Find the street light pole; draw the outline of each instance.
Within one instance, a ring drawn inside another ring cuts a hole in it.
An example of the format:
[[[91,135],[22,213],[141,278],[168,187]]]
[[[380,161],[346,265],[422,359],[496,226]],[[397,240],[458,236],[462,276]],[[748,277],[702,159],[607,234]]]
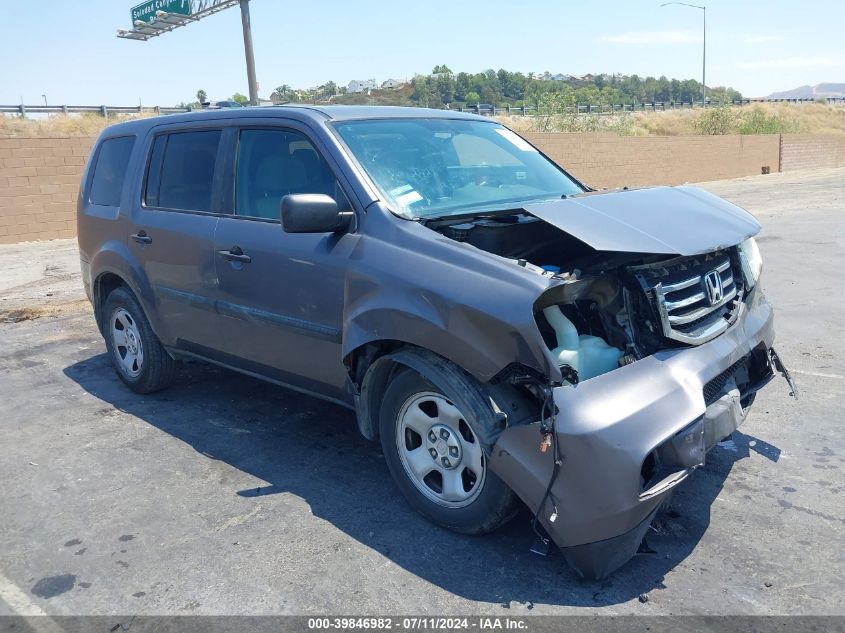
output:
[[[244,44],[248,81],[250,105],[257,106],[259,101],[254,57],[249,8],[249,0],[239,0],[241,12]]]
[[[702,98],[702,107],[706,107],[706,6],[698,5],[676,1],[666,2],[661,4],[660,7],[671,5],[680,5],[698,9],[701,9],[703,13],[703,42],[702,65],[702,80],[701,84]]]
[[[702,6],[703,16],[703,43],[702,66],[702,104],[706,109],[706,6]]]

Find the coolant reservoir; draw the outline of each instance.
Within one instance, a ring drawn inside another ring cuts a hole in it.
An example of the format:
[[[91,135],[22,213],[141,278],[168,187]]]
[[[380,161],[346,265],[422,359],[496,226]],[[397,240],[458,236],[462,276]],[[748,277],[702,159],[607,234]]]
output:
[[[543,313],[556,335],[557,347],[552,350],[552,354],[557,358],[559,364],[567,364],[578,372],[579,380],[585,380],[597,376],[615,369],[619,366],[619,360],[623,355],[623,351],[609,345],[599,337],[588,335],[579,335],[574,325],[563,313],[559,306],[555,305],[544,308]]]

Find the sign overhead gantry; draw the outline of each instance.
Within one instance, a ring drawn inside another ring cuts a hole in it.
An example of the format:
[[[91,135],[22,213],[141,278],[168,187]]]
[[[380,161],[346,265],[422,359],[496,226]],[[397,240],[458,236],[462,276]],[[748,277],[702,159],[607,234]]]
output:
[[[256,77],[249,8],[249,0],[148,0],[131,8],[132,29],[118,29],[117,36],[126,39],[146,41],[197,21],[231,7],[239,5],[241,10],[244,45],[249,89],[250,105],[258,105],[258,89]]]

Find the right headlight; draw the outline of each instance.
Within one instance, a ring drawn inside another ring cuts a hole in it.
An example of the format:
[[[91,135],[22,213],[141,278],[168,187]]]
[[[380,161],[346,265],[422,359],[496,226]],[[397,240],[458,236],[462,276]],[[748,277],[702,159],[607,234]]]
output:
[[[755,286],[761,275],[763,263],[759,248],[755,239],[752,237],[745,240],[738,245],[743,274],[750,287]]]

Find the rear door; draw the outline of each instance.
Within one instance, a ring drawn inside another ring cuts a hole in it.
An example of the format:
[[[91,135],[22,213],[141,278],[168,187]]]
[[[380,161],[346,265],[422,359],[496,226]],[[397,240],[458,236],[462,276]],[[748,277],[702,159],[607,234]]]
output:
[[[222,128],[175,128],[170,126],[158,129],[151,141],[140,204],[135,206],[127,245],[137,258],[151,285],[159,324],[159,336],[166,345],[184,347],[188,344],[208,345],[216,338],[213,298],[216,283],[213,241],[220,203],[219,179]]]
[[[232,357],[231,363],[293,386],[343,400],[348,396],[345,387],[346,373],[341,361],[341,334],[347,261],[358,237],[354,234],[290,234],[283,231],[279,218],[281,197],[291,193],[320,193],[333,196],[342,207],[351,207],[333,172],[316,145],[303,128],[285,127],[241,128],[232,140],[234,148],[233,214],[220,219],[215,232],[214,249],[219,292],[217,306],[220,315],[219,346]]]

